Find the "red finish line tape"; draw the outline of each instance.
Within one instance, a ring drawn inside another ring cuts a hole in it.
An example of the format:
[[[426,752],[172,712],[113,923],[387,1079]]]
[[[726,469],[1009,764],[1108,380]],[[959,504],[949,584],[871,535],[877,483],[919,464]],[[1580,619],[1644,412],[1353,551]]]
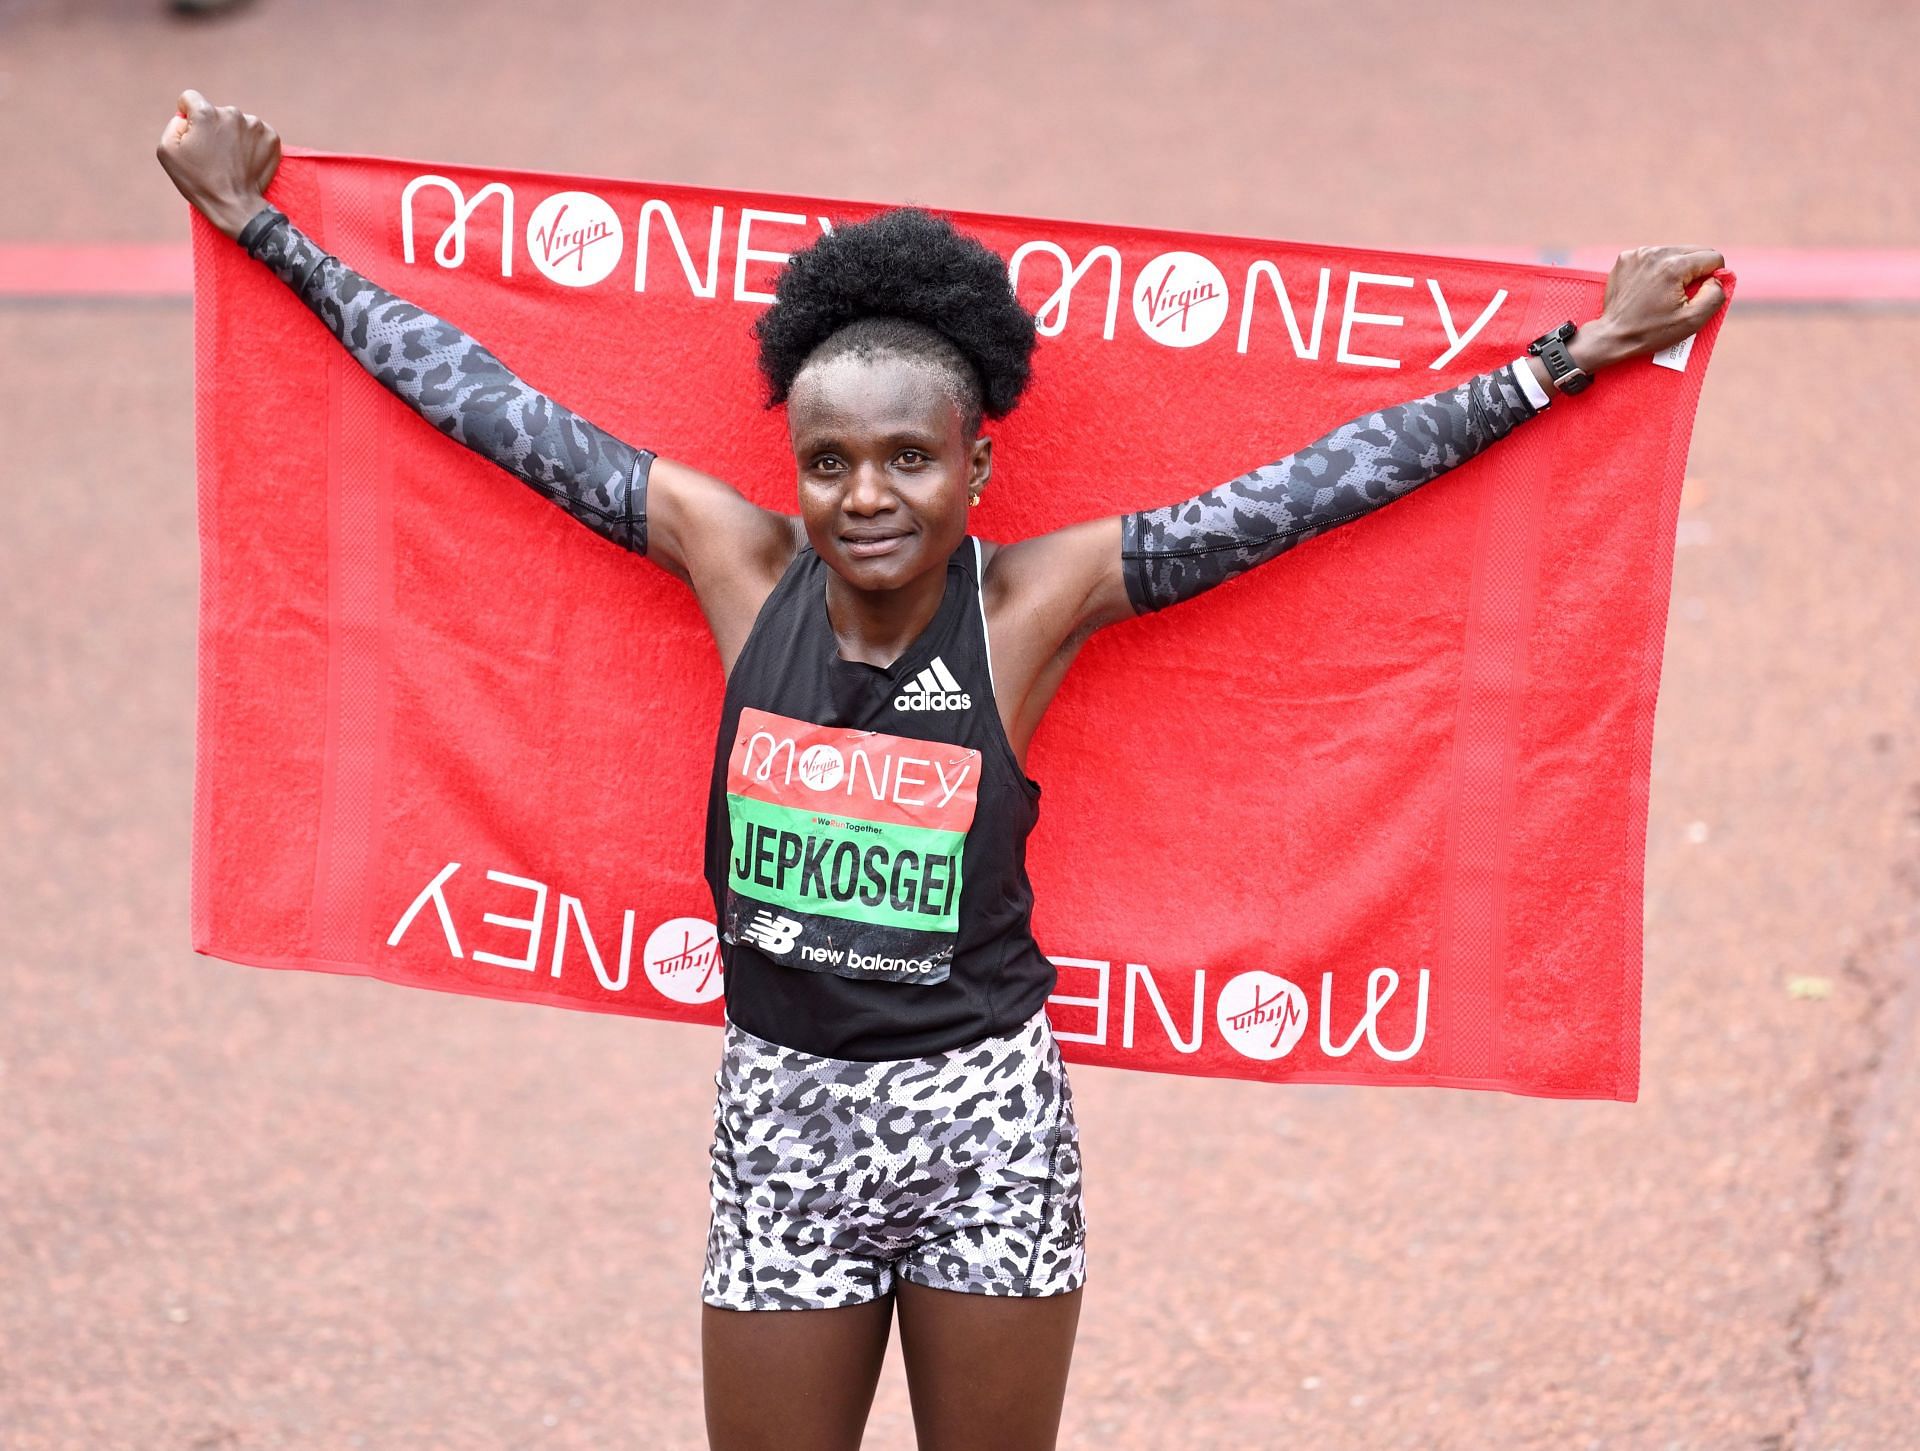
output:
[[[0,297],[81,298],[124,296],[186,297],[192,294],[191,246],[184,244],[0,244]]]
[[[1909,303],[1920,301],[1920,249],[1755,248],[1720,249],[1739,278],[1741,306],[1755,303]],[[1607,273],[1622,249],[1615,247],[1582,247],[1563,250],[1505,247],[1428,249],[1443,255],[1553,265]]]
[[[186,298],[192,294],[191,248],[183,244],[0,244],[0,298],[81,299],[124,297]],[[1742,306],[1754,303],[1801,304],[1875,304],[1920,302],[1920,249],[1851,249],[1753,248],[1722,250],[1739,275]],[[1583,247],[1561,251],[1513,247],[1427,248],[1436,255],[1564,266],[1605,273],[1611,266],[1619,248]]]

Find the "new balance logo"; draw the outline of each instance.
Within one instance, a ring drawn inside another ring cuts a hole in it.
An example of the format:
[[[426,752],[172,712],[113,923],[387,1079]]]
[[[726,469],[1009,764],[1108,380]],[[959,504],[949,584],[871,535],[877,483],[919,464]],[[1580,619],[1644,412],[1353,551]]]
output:
[[[971,707],[972,699],[937,655],[908,685],[893,701],[894,708],[902,711],[925,710],[965,710]]]
[[[740,939],[752,943],[771,955],[784,955],[793,948],[803,924],[790,918],[761,910],[740,933]]]

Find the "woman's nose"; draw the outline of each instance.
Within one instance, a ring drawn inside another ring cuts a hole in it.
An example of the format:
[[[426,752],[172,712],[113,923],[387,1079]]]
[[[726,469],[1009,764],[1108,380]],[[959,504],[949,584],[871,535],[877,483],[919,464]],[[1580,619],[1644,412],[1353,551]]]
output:
[[[884,469],[874,463],[857,465],[852,471],[846,495],[846,506],[854,512],[871,513],[880,511],[891,503],[891,488]]]

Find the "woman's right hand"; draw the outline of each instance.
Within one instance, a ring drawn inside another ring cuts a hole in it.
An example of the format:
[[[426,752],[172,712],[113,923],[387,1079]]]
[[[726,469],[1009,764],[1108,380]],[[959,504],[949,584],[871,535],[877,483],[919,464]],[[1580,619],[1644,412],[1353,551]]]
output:
[[[264,204],[264,193],[279,164],[282,144],[274,130],[256,117],[231,106],[215,107],[194,89],[181,93],[177,114],[168,121],[157,148],[158,160],[183,196],[225,235],[234,239]]]

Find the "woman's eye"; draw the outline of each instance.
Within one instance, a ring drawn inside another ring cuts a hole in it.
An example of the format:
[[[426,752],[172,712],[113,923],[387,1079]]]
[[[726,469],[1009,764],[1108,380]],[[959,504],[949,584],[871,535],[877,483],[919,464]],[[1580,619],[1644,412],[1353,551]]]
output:
[[[909,449],[903,451],[900,457],[903,462],[910,464],[915,464],[927,461],[927,455],[915,449]]]

